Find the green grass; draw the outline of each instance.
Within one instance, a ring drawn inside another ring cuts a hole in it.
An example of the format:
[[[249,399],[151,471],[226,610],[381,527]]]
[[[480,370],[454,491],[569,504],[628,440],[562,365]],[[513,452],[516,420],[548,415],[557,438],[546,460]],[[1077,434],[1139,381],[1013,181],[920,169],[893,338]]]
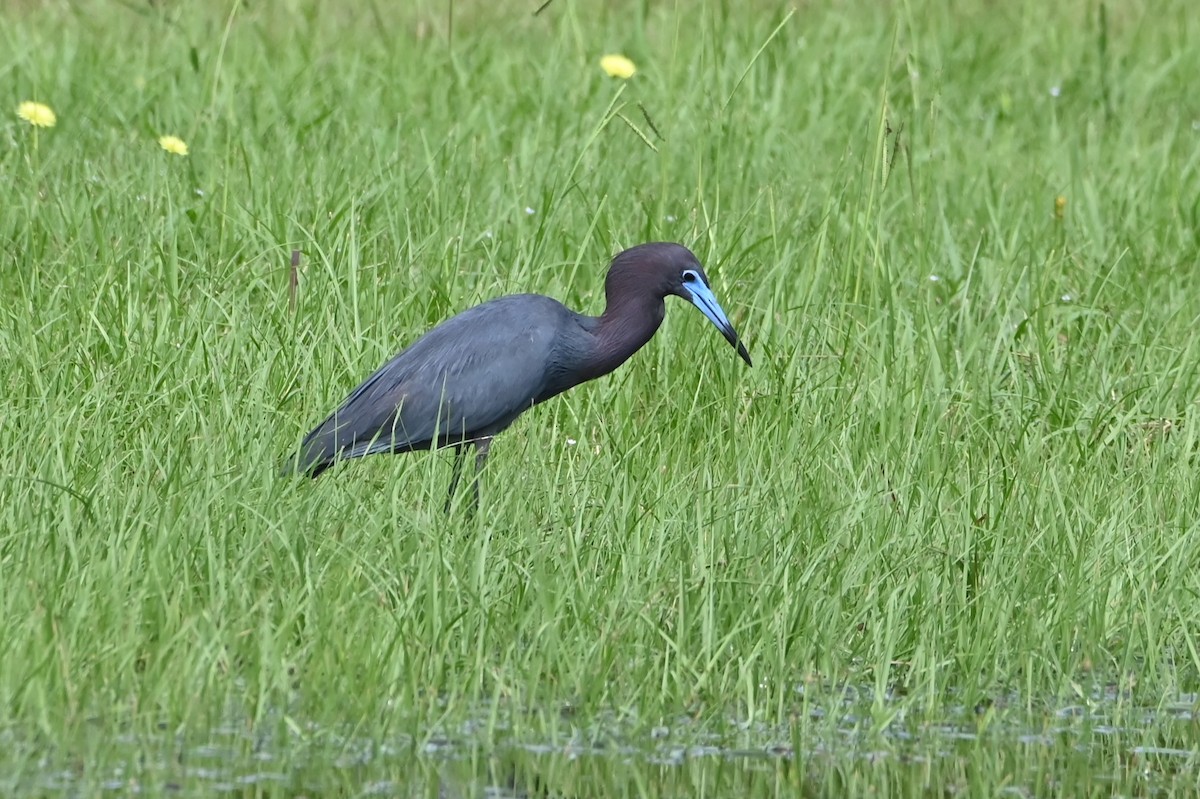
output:
[[[1199,20],[1187,0],[1152,3],[668,3],[555,1],[534,18],[535,3],[414,2],[340,11],[321,3],[142,4],[92,1],[14,5],[0,21],[0,173],[6,193],[0,227],[0,784],[7,795],[50,792],[57,774],[85,794],[116,785],[211,787],[178,753],[217,740],[220,766],[242,774],[265,745],[281,780],[299,790],[355,795],[380,779],[407,795],[504,783],[579,795],[773,795],[775,790],[1050,794],[1195,788],[1196,745],[1189,707],[1200,688],[1200,434],[1193,420],[1200,391],[1200,139]],[[441,514],[450,456],[369,457],[312,483],[277,477],[279,461],[367,373],[442,317],[503,292],[536,291],[598,314],[606,259],[622,247],[662,238],[695,249],[757,363],[749,371],[699,314],[672,300],[663,331],[619,372],[531,411],[494,444],[479,516]],[[642,751],[710,745],[792,754],[753,763],[698,754],[678,764],[562,753],[599,743]],[[12,112],[28,98],[52,105],[59,124],[37,132]],[[598,58],[623,51],[641,70],[627,84],[602,75]],[[188,157],[165,154],[155,139],[170,132],[189,143]],[[294,309],[287,263],[302,252]],[[449,739],[467,759],[436,754]]]

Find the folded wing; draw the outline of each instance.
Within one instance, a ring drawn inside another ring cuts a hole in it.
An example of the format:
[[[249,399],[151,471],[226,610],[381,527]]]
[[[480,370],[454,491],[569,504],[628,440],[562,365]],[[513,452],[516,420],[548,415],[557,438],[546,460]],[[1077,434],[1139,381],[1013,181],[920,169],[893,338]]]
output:
[[[464,312],[440,324],[380,368],[350,394],[340,407],[305,437],[296,460],[286,468],[315,476],[336,461],[387,452],[403,452],[470,441],[502,431],[541,395],[551,369],[556,333],[573,315],[557,301],[537,295],[519,295],[494,300]]]

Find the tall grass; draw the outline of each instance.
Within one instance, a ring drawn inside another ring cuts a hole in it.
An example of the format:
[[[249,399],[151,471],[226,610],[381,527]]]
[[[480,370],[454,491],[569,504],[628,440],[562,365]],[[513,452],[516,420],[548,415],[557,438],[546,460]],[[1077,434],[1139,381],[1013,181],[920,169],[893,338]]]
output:
[[[908,719],[937,721],[978,703],[987,719],[1111,695],[1132,714],[1198,690],[1200,590],[1195,404],[1200,393],[1199,294],[1193,285],[1200,237],[1197,17],[1183,0],[1154,5],[934,3],[552,3],[535,18],[532,4],[417,3],[350,12],[319,3],[140,5],[97,1],[14,5],[0,21],[4,107],[35,98],[58,112],[57,127],[36,131],[9,112],[0,124],[4,211],[0,216],[0,472],[0,702],[13,735],[83,752],[96,731],[209,731],[229,722],[290,732],[333,728],[423,742],[470,719],[487,739],[550,740],[615,715],[642,732],[686,715],[698,728],[785,729],[803,752],[814,706],[841,703],[838,686],[872,687],[875,733]],[[278,478],[278,462],[358,380],[432,324],[473,303],[511,291],[537,291],[598,314],[604,265],[617,249],[658,238],[693,246],[757,362],[747,371],[698,315],[675,303],[659,336],[618,373],[537,408],[495,443],[479,516],[440,513],[450,461],[440,453],[364,459],[312,483]],[[979,786],[1012,770],[981,747],[982,776],[943,774],[947,785]],[[625,52],[640,68],[627,84],[605,77],[597,63],[604,52]],[[851,790],[863,777],[814,760],[825,786]],[[162,152],[155,138],[169,132],[189,143],[186,158]],[[899,766],[877,783],[901,791],[914,776]],[[295,307],[289,303],[289,258],[301,251]],[[1035,774],[1055,772],[1039,753],[1016,752]]]

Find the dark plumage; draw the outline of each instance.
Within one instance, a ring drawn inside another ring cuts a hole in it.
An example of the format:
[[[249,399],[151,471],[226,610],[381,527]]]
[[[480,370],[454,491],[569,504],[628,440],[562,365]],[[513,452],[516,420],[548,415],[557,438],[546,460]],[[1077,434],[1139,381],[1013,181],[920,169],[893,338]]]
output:
[[[654,336],[665,315],[664,297],[674,294],[693,303],[708,317],[749,365],[750,356],[710,290],[707,277],[695,256],[685,246],[669,243],[648,243],[623,251],[613,259],[605,281],[606,309],[599,318],[576,313],[550,297],[533,294],[510,295],[483,303],[442,322],[391,359],[350,394],[339,408],[306,436],[297,454],[288,462],[284,473],[300,472],[315,477],[340,460],[387,452],[398,453],[448,446],[457,448],[451,498],[458,484],[465,446],[476,446],[477,473],[484,465],[491,440],[526,410],[574,386],[613,371]]]

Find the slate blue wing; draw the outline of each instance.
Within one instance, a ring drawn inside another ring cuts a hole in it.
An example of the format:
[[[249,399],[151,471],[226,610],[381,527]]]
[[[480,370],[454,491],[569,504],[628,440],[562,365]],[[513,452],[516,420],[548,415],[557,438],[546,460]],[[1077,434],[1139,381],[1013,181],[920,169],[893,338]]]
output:
[[[558,331],[575,316],[557,301],[537,295],[516,295],[475,306],[437,326],[393,358],[354,390],[338,409],[306,436],[294,469],[314,476],[338,460],[388,452],[403,452],[470,441],[499,433],[542,394]]]

